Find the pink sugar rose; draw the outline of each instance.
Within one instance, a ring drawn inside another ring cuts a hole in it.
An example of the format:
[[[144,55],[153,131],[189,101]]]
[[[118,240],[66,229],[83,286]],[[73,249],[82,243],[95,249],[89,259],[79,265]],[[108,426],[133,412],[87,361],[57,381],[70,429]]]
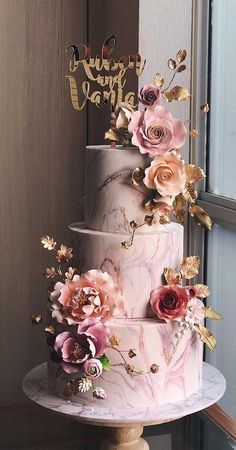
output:
[[[121,294],[116,287],[111,277],[108,273],[93,269],[81,275],[75,275],[72,280],[64,284],[60,282],[56,283],[54,289],[50,297],[52,304],[52,317],[62,323],[68,323],[69,325],[78,324],[80,321],[89,317],[107,319],[113,308],[115,306],[121,307],[122,301]]]
[[[91,359],[85,361],[83,368],[85,377],[91,380],[97,379],[102,373],[103,368],[102,364],[100,360],[95,358],[91,358]]]
[[[197,297],[197,291],[195,287],[193,286],[186,286],[185,288],[189,298],[190,299],[188,300],[193,299]]]
[[[77,334],[66,332],[58,334],[55,340],[54,348],[57,353],[62,359],[62,369],[68,373],[77,372],[87,360],[100,357],[106,349],[109,343],[109,338],[111,334],[110,329],[99,321],[98,319],[87,319],[78,326]],[[98,363],[97,370],[100,367]]]
[[[171,149],[178,148],[184,144],[187,131],[182,121],[175,119],[165,108],[160,105],[158,105],[143,112],[137,111],[133,113],[128,128],[129,132],[133,134],[132,139],[132,143],[138,147],[141,153],[148,153],[152,156],[164,153]]]
[[[140,103],[141,103],[147,107],[152,107],[159,104],[160,102],[160,89],[156,86],[151,84],[149,85],[144,85],[139,91],[138,99]]]
[[[156,189],[162,197],[166,197],[171,196],[175,196],[184,191],[186,180],[186,174],[184,161],[180,158],[182,157],[174,151],[170,151],[162,155],[158,155],[152,160],[151,164],[145,171],[145,176],[143,181],[146,186],[151,189]]]
[[[188,301],[188,296],[186,291],[183,287],[179,286],[162,286],[152,291],[150,299],[150,303],[153,311],[158,317],[159,319],[163,319],[167,322],[173,320],[178,321],[182,320],[185,315],[187,307]]]

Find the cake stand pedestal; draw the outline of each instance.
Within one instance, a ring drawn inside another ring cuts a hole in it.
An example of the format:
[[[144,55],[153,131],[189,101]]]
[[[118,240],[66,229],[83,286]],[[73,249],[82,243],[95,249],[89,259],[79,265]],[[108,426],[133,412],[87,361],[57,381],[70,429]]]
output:
[[[119,409],[103,407],[101,402],[101,406],[88,406],[72,402],[61,398],[53,392],[49,385],[47,367],[47,363],[44,363],[31,370],[25,377],[23,383],[23,389],[25,393],[31,400],[44,407],[64,416],[66,416],[83,423],[91,425],[108,427],[108,436],[101,446],[101,450],[148,450],[150,445],[141,437],[144,426],[161,424],[167,422],[169,422],[204,409],[217,402],[224,395],[226,384],[223,375],[215,368],[205,363],[203,365],[203,378],[202,387],[194,394],[182,401],[159,406],[151,405],[147,408]]]

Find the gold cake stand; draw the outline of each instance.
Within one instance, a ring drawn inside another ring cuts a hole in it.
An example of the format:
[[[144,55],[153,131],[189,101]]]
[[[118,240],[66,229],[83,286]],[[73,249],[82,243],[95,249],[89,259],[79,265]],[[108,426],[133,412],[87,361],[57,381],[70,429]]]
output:
[[[101,402],[101,406],[89,406],[76,403],[63,399],[53,392],[49,384],[48,379],[47,363],[43,363],[30,371],[25,377],[23,383],[23,389],[26,396],[39,405],[77,421],[89,425],[102,426],[107,428],[107,437],[100,447],[101,450],[148,450],[150,445],[141,437],[144,426],[155,425],[173,421],[206,408],[217,402],[224,394],[226,385],[225,378],[217,369],[206,363],[203,364],[203,374],[202,387],[195,393],[184,400],[159,406],[151,405],[147,408],[131,408],[122,410],[113,408],[103,407]]]

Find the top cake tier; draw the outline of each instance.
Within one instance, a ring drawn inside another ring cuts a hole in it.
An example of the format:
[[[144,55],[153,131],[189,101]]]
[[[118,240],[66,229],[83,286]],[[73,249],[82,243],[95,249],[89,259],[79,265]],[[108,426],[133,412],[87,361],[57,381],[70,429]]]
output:
[[[141,155],[138,149],[130,149],[118,147],[114,149],[108,146],[91,146],[86,148],[86,168],[85,191],[85,223],[86,227],[97,231],[121,233],[130,231],[129,223],[133,220],[142,222],[145,215],[143,204],[147,196],[147,191],[144,187],[137,187],[132,184],[131,177],[133,170],[137,167],[144,167],[148,165],[148,159],[146,155]],[[142,232],[148,232],[148,225],[139,230]]]

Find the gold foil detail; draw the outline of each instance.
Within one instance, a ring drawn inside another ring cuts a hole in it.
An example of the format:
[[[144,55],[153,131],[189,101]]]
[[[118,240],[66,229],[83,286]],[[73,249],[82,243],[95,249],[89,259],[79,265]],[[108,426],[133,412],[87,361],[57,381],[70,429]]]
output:
[[[42,314],[33,314],[32,316],[31,314],[31,319],[32,323],[36,325],[41,323],[42,321]]]
[[[185,166],[185,169],[188,182],[191,183],[198,182],[204,179],[206,175],[205,174],[203,170],[198,166],[191,164],[189,164]]]
[[[216,346],[216,341],[215,337],[206,327],[202,326],[199,324],[195,324],[194,329],[200,336],[200,338],[207,346],[210,350],[215,350]]]
[[[138,167],[133,170],[131,178],[132,180],[133,185],[137,186],[141,185],[143,180],[145,176],[145,172],[143,168],[139,167]]]
[[[208,113],[209,111],[209,105],[207,104],[203,104],[205,105],[201,105],[200,110],[200,111],[204,113]]]
[[[220,320],[223,318],[219,313],[212,308],[212,307],[209,306],[204,308],[204,312],[205,316],[207,319]]]
[[[204,298],[210,295],[210,290],[207,285],[201,284],[197,284],[193,287],[195,288],[197,293],[197,297],[201,297]]]
[[[183,278],[190,279],[194,277],[198,274],[200,265],[200,260],[199,256],[191,256],[187,257],[181,262],[180,269],[181,274]]]
[[[164,83],[164,79],[160,73],[156,73],[154,80],[154,84],[158,87],[162,87],[162,86]]]
[[[205,229],[210,230],[212,229],[212,221],[210,217],[206,212],[204,209],[199,206],[194,204],[194,205],[189,206],[189,212],[196,222],[198,224],[204,227]]]

